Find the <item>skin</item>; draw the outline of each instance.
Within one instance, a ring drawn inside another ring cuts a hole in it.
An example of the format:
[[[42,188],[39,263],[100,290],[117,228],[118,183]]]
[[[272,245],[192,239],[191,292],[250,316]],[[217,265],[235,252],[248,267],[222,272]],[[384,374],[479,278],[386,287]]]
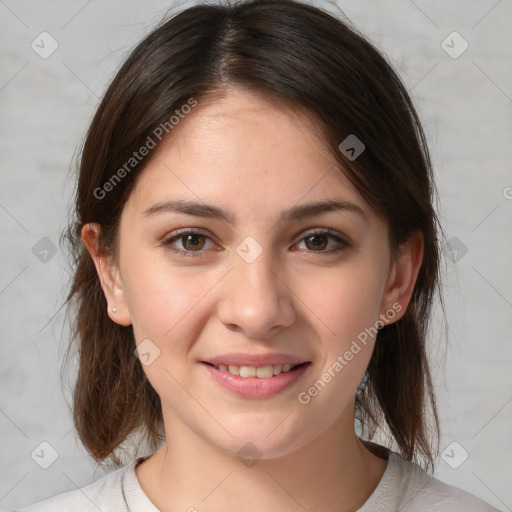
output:
[[[307,390],[349,348],[353,340],[395,306],[402,307],[389,322],[398,320],[406,311],[423,256],[423,240],[417,236],[404,245],[398,258],[392,260],[386,220],[377,215],[347,180],[306,116],[271,102],[254,93],[232,90],[222,100],[201,104],[176,127],[140,175],[121,215],[118,260],[108,259],[97,250],[97,225],[86,224],[81,236],[96,265],[108,303],[108,312],[113,322],[133,326],[137,345],[148,337],[161,353],[144,371],[161,398],[167,443],[135,470],[141,486],[153,503],[162,510],[235,511],[243,504],[244,512],[267,510],[307,511],[356,510],[370,497],[384,473],[388,461],[373,454],[354,433],[354,394],[371,357],[373,338],[306,406],[297,400],[299,392]],[[313,364],[292,388],[266,399],[236,397],[211,380],[200,361],[229,352],[267,353],[283,352],[300,356]],[[144,211],[155,204],[176,199],[199,201],[230,211],[237,219],[232,225],[225,221],[169,212],[145,216]],[[278,220],[281,212],[300,204],[333,199],[347,201],[363,209],[365,217],[348,210],[331,212],[290,223]],[[197,228],[206,232],[206,238],[173,240],[172,247],[200,255],[193,257],[181,256],[163,243],[179,228]],[[257,241],[263,252],[250,264],[237,254],[236,249],[248,235]],[[236,454],[249,441],[261,452],[254,466],[244,465]],[[310,232],[317,229],[343,236],[351,245],[345,246],[325,235],[311,241]]]

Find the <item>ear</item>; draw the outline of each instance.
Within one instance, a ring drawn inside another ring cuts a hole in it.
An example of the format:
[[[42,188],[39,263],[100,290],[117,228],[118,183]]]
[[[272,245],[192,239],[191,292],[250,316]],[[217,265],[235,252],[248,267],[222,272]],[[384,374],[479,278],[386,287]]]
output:
[[[98,239],[100,231],[100,226],[96,223],[88,223],[83,226],[81,233],[83,242],[93,260],[100,280],[101,286],[107,301],[107,313],[114,322],[124,326],[132,325],[131,319],[126,302],[123,284],[118,266],[106,255],[100,252],[99,247]],[[116,312],[112,311],[115,306]]]
[[[382,325],[390,324],[400,319],[405,313],[413,293],[419,271],[423,260],[424,248],[424,239],[421,232],[417,232],[406,242],[399,246],[399,255],[391,262],[391,266],[381,307],[381,313],[379,321]]]

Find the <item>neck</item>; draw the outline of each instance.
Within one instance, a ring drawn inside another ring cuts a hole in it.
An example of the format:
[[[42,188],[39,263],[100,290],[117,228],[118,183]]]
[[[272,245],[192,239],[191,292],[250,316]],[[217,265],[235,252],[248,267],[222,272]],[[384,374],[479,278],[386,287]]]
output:
[[[371,453],[355,434],[353,426],[353,415],[342,415],[324,433],[298,450],[277,458],[255,460],[252,464],[220,449],[178,422],[165,421],[167,442],[149,458],[137,467],[136,472],[142,488],[156,506],[162,511],[179,510],[224,511],[239,510],[242,504],[245,512],[278,509],[317,512],[332,510],[346,511],[359,509],[376,488],[386,468],[387,461]]]

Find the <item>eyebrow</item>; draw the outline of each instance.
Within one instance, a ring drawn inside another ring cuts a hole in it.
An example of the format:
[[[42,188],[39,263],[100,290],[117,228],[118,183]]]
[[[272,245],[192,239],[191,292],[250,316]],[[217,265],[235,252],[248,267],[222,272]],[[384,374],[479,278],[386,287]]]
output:
[[[178,213],[200,217],[217,219],[232,224],[236,224],[236,217],[230,212],[221,209],[215,206],[197,202],[180,200],[173,200],[155,204],[143,212],[144,216],[149,217],[163,213]],[[344,211],[354,213],[360,216],[364,220],[368,220],[366,213],[360,206],[346,201],[338,200],[329,200],[319,202],[304,204],[296,206],[280,213],[280,220],[287,222],[293,222],[335,211]]]

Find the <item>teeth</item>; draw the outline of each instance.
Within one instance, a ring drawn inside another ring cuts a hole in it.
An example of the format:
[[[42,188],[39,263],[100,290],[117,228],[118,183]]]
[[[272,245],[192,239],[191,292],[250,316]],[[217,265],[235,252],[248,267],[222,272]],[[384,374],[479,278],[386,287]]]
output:
[[[244,366],[240,366],[239,371],[239,375],[242,377],[256,377],[257,369],[256,367]]]
[[[295,366],[290,363],[287,363],[283,365],[269,365],[261,367],[248,366],[226,365],[221,364],[215,367],[222,371],[227,371],[232,374],[243,377],[272,378],[271,377],[291,370]]]
[[[258,367],[256,370],[256,376],[259,378],[268,378],[273,376],[273,367],[274,366],[271,365],[263,367]]]
[[[239,373],[240,368],[239,366],[231,365],[228,366],[228,371],[234,375],[239,375],[240,371]]]

